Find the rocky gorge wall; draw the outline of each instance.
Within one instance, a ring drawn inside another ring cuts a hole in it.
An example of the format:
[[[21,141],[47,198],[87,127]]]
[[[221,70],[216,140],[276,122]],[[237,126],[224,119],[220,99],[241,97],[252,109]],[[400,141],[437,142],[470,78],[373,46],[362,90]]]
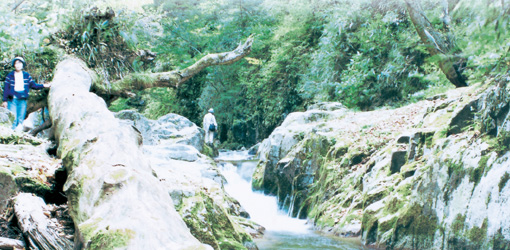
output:
[[[310,107],[308,111],[290,114],[281,126],[259,145],[258,153],[260,160],[253,176],[253,187],[277,196],[281,207],[289,210],[292,215],[310,219],[322,231],[344,236],[360,236],[365,244],[391,249],[510,249],[510,220],[509,211],[510,186],[505,184],[510,179],[509,94],[505,79],[488,84],[456,89],[444,94],[400,108],[367,112],[355,112],[347,110],[339,104],[326,103]]]

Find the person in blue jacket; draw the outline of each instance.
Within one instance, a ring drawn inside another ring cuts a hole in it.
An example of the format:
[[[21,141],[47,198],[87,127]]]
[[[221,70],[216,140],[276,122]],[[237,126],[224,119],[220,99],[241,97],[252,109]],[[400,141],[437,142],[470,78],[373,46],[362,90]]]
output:
[[[27,98],[28,98],[30,89],[36,89],[49,88],[51,84],[37,84],[32,78],[28,72],[22,71],[26,64],[25,60],[21,57],[15,57],[12,61],[12,66],[16,69],[7,75],[4,84],[3,100],[2,107],[7,108],[16,115],[12,127],[13,129],[22,124],[26,116],[27,104]]]

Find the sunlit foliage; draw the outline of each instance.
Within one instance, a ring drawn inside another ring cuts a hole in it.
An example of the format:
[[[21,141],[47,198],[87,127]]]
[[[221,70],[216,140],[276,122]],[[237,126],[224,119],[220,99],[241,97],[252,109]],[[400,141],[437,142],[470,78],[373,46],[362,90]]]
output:
[[[136,98],[118,100],[112,104],[112,111],[127,108],[136,109],[154,119],[172,111],[184,115],[199,125],[206,110],[212,107],[220,124],[219,139],[229,147],[249,146],[266,137],[291,112],[302,111],[311,103],[330,101],[340,102],[353,109],[370,110],[385,106],[395,107],[433,95],[452,87],[435,63],[439,59],[429,55],[410,20],[403,0],[277,0],[176,0],[132,1],[110,0],[93,1],[61,0],[39,0],[25,1],[13,11],[18,0],[4,0],[0,12],[0,54],[5,65],[14,55],[24,55],[34,62],[46,52],[48,64],[32,64],[33,68],[53,67],[59,56],[46,46],[64,47],[76,43],[74,54],[79,54],[102,74],[105,84],[132,72],[162,72],[187,67],[208,53],[230,51],[251,34],[256,36],[252,51],[248,57],[232,65],[209,67],[177,90],[159,89],[141,91]],[[469,78],[469,83],[478,82],[495,76],[508,75],[510,39],[510,5],[507,1],[473,0],[461,0],[449,12],[451,19],[449,27],[444,26],[442,0],[422,0],[424,13],[437,31],[448,31],[455,36],[456,49],[467,61],[465,72]],[[115,12],[115,17],[101,22],[83,22],[84,18],[94,6],[103,12],[109,7]],[[55,44],[53,38],[59,31],[76,36],[79,40],[67,39],[67,44]],[[141,49],[157,53],[156,59],[150,63],[140,60],[136,55]]]

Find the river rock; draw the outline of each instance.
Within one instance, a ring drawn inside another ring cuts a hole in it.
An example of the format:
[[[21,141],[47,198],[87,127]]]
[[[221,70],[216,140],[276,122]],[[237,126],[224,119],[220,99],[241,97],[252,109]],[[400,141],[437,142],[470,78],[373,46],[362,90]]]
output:
[[[203,137],[204,131],[186,118],[176,114],[168,114],[161,117],[157,120],[150,120],[135,111],[127,110],[129,111],[122,111],[115,114],[116,117],[133,126],[142,134],[144,145],[167,144],[183,144],[192,146],[201,152],[203,149],[203,144],[204,140]]]
[[[253,186],[256,189],[263,189],[267,192],[274,194],[279,193],[283,198],[291,194],[286,191],[280,192],[275,188],[278,186],[274,180],[278,162],[288,154],[296,144],[303,140],[304,136],[309,133],[320,134],[328,134],[338,128],[336,124],[327,122],[328,120],[342,117],[347,111],[343,108],[327,111],[313,109],[305,112],[298,112],[289,114],[280,127],[276,128],[270,136],[259,145],[257,153],[260,159],[254,175]],[[336,105],[341,107],[341,103]]]
[[[228,196],[223,189],[225,179],[220,173],[214,161],[209,157],[199,152],[199,150],[203,144],[203,131],[189,120],[176,114],[168,114],[156,120],[150,120],[135,111],[122,111],[115,114],[124,123],[136,128],[144,136],[143,151],[150,161],[154,173],[170,195],[174,205],[193,235],[203,243],[210,245],[217,249],[253,249],[248,246],[254,245],[250,232],[258,230],[258,225],[248,221],[246,213],[235,199]]]
[[[307,194],[301,200],[300,210],[318,227],[338,235],[361,235],[364,244],[393,249],[510,249],[510,217],[508,213],[509,199],[510,161],[508,128],[510,100],[505,81],[486,88],[477,85],[448,92],[440,98],[429,99],[397,109],[384,109],[367,112],[344,112],[342,116],[334,117],[318,113],[291,113],[287,118],[259,148],[260,162],[254,175],[256,187],[278,195],[282,205],[287,199],[279,193],[289,193],[287,178],[308,169],[312,169],[314,179],[296,194]],[[302,147],[314,135],[323,135],[330,144],[325,148]],[[325,149],[329,152],[319,161],[302,160],[312,158]],[[318,121],[310,128],[306,126],[313,120]]]

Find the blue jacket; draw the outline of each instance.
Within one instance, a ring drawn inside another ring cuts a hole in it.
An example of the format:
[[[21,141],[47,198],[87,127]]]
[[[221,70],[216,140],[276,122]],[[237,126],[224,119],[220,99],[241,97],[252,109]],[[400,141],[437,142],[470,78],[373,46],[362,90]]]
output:
[[[3,99],[3,101],[7,101],[11,100],[14,96],[17,98],[22,99],[26,99],[28,98],[30,89],[41,89],[45,86],[44,85],[35,83],[35,82],[32,78],[28,72],[23,71],[24,87],[24,91],[22,92],[18,92],[14,91],[14,87],[15,83],[14,74],[15,71],[12,71],[6,76],[4,84]]]

